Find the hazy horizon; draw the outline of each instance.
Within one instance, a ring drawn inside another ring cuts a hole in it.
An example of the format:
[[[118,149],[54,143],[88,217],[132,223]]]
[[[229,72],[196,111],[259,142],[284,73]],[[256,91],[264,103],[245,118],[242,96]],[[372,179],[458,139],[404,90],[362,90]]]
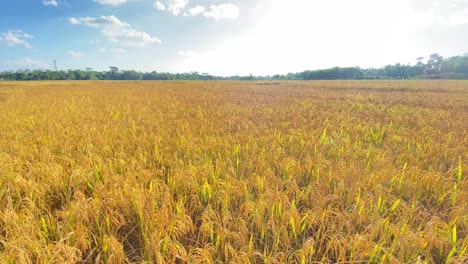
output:
[[[427,58],[429,54],[438,53],[445,57],[466,54],[468,41],[468,1],[450,0],[373,1],[369,0],[348,1],[340,0],[323,1],[309,0],[262,0],[258,1],[246,0],[159,0],[19,0],[3,3],[0,12],[0,71],[22,69],[52,69],[55,58],[59,69],[74,69],[90,67],[96,70],[107,70],[109,66],[142,71],[177,72],[205,72],[216,75],[271,75],[334,67],[379,67],[400,62],[415,64],[417,56]]]

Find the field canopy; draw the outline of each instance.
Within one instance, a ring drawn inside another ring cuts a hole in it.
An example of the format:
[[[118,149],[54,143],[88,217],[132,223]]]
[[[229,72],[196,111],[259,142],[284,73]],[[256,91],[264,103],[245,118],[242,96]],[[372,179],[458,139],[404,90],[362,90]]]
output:
[[[400,263],[466,263],[468,243],[468,182],[465,171],[468,158],[468,81],[279,81],[231,82],[173,81],[158,82],[122,81],[104,82],[47,81],[43,82],[0,82],[0,263],[117,263],[128,262],[165,263],[371,263],[383,262]]]

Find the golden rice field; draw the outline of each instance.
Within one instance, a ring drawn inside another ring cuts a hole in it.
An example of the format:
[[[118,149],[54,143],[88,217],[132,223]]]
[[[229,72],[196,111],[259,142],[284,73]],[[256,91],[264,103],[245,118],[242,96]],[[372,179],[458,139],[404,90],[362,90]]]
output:
[[[369,81],[259,82],[86,82],[0,82],[0,263],[468,263],[468,180],[466,174],[468,159],[468,81]]]

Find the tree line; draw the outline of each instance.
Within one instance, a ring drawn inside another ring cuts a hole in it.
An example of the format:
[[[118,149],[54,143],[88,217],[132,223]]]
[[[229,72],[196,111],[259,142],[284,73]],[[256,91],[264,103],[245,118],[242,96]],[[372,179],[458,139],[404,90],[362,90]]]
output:
[[[365,69],[358,67],[336,67],[328,69],[318,70],[309,70],[297,73],[290,73],[283,75],[278,74],[273,76],[231,76],[227,77],[215,76],[205,73],[192,72],[188,73],[146,72],[142,72],[131,70],[119,70],[118,67],[110,66],[108,71],[95,71],[90,68],[83,70],[51,71],[53,70],[26,70],[8,71],[0,72],[0,80],[15,80],[19,81],[34,80],[309,80],[366,79],[468,79],[468,54],[453,57],[445,58],[436,53],[429,56],[425,64],[423,57],[417,58],[417,62],[413,65],[399,63],[378,68],[369,68]]]

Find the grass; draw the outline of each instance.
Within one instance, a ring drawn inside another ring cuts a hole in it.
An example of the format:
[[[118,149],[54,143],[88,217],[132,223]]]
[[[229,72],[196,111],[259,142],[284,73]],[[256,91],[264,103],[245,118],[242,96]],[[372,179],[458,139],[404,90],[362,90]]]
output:
[[[0,82],[0,262],[5,263],[228,263],[463,263],[468,261],[468,180],[465,174],[468,157],[468,81],[336,81],[296,82],[169,82]]]

